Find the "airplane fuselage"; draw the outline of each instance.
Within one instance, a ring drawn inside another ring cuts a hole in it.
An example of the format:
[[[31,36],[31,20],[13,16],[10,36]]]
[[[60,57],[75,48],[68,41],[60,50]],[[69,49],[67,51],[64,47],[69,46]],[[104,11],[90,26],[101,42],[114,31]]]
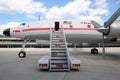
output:
[[[91,23],[90,21],[39,21],[37,22],[27,23],[23,23],[19,26],[12,28],[11,28],[10,32],[10,36],[14,37],[18,37],[24,39],[35,39],[46,40],[50,40],[50,32],[51,30],[55,30],[57,26],[58,29],[60,29],[64,28],[64,31],[66,35],[67,42],[72,42],[76,43],[87,42],[87,43],[100,42],[102,40],[102,36],[101,36],[102,34],[97,31]]]

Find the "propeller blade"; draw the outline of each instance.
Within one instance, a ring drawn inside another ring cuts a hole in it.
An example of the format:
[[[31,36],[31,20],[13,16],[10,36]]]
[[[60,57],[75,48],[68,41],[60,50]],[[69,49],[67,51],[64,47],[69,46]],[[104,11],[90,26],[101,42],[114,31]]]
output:
[[[100,33],[107,34],[109,32],[109,28],[101,27],[96,29],[98,30],[96,31],[102,32]]]
[[[109,18],[107,22],[105,22],[104,27],[106,28],[110,26],[120,15],[120,8],[118,8],[118,10]]]
[[[100,24],[95,21],[91,20],[91,23],[95,26],[93,27],[98,28],[102,27]]]
[[[98,31],[101,33],[106,34],[108,33],[109,29],[102,26],[98,23],[97,22],[92,20],[91,22],[97,30]]]

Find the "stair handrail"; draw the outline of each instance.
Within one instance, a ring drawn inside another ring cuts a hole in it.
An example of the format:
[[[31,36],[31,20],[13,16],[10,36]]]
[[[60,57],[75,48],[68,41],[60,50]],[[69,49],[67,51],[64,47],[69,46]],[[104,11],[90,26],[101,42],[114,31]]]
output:
[[[61,25],[61,27],[64,39],[66,51],[67,51],[68,63],[68,65],[71,65],[70,64],[70,58],[69,53],[67,45],[68,44],[66,40],[66,37],[63,25]],[[67,67],[69,67],[70,70],[70,66]]]
[[[51,51],[52,45],[52,30],[53,32],[51,25],[50,28],[50,55],[49,62],[51,65],[51,59],[52,49]],[[51,66],[49,65],[50,70],[51,70]]]

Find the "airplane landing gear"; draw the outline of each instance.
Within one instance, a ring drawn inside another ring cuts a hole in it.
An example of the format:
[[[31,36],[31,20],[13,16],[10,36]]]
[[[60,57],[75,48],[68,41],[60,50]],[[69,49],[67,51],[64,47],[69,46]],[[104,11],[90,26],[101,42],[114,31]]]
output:
[[[91,54],[98,54],[98,49],[94,48],[95,49],[91,49]]]
[[[20,59],[21,58],[25,58],[26,56],[26,52],[24,51],[26,43],[27,43],[27,40],[24,40],[21,51],[20,51],[18,55]]]
[[[26,52],[24,51],[20,51],[18,55],[20,59],[21,58],[25,58],[26,56]]]

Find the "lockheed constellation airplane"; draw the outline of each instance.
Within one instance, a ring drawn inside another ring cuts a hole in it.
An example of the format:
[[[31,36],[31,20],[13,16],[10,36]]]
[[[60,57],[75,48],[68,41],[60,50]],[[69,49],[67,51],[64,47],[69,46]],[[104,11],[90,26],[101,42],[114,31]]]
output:
[[[115,20],[119,17],[120,13],[120,7],[110,18],[110,19],[103,24],[105,25],[101,25],[97,22],[92,20],[86,20],[88,21],[83,20],[77,21],[65,20],[61,21],[63,20],[45,21],[41,21],[33,22],[23,23],[18,26],[11,28],[9,28],[3,31],[3,34],[7,36],[19,38],[24,39],[23,45],[23,49],[18,54],[20,58],[24,58],[26,57],[26,53],[24,49],[27,41],[32,39],[49,40],[50,40],[50,34],[51,30],[57,31],[61,29],[62,27],[64,30],[65,34],[67,41],[67,42],[74,43],[84,43],[82,42],[93,44],[103,43],[103,54],[105,54],[105,49],[104,45],[105,41],[107,43],[118,42],[118,40],[120,37],[120,20]],[[98,50],[95,48],[93,48],[92,50],[91,48],[91,53],[96,54],[98,53]],[[94,45],[92,46],[94,47]]]

